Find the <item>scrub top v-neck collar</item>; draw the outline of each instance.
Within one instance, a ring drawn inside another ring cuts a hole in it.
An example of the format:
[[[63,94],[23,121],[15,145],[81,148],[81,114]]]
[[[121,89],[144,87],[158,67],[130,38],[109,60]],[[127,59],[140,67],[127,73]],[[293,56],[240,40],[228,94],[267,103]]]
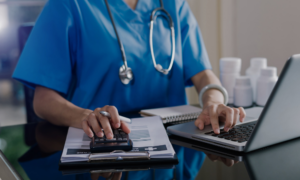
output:
[[[134,10],[130,7],[128,5],[124,0],[113,0],[108,2],[113,11],[113,16],[115,16],[114,12],[115,13],[117,13],[119,15],[128,22],[139,22],[141,23],[150,22],[150,16],[152,11],[156,8],[160,7],[160,3],[159,0],[138,0],[135,10]]]

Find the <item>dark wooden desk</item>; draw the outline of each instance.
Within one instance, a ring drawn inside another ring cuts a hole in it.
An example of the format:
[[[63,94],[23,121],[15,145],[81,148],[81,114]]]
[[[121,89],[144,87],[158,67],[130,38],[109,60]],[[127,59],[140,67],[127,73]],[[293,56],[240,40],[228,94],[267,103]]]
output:
[[[279,177],[289,177],[288,179],[300,179],[300,171],[296,170],[300,168],[300,157],[298,153],[300,149],[300,139],[294,140],[248,154],[229,152],[225,150],[215,148],[201,143],[180,138],[174,136],[170,136],[171,141],[179,159],[179,164],[173,169],[166,169],[156,168],[148,170],[132,171],[122,173],[122,179],[207,179],[211,180],[228,179],[261,179]],[[101,176],[107,177],[107,174],[95,174],[91,175],[88,170],[83,171],[79,169],[69,172],[71,174],[66,176],[66,172],[59,171],[58,163],[60,158],[67,132],[67,128],[63,127],[58,127],[46,122],[37,123],[22,125],[3,127],[0,130],[1,148],[5,155],[20,175],[25,179],[89,179],[94,178],[105,179]],[[210,159],[216,160],[214,162]]]

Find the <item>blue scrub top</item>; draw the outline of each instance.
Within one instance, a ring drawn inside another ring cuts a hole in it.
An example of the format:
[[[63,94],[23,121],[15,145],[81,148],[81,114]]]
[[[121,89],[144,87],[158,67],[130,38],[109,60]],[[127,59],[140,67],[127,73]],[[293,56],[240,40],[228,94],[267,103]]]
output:
[[[167,75],[160,73],[154,68],[150,52],[149,37],[150,13],[156,8],[161,6],[159,0],[139,0],[135,10],[131,9],[123,0],[108,0],[119,35],[124,47],[128,63],[134,74],[134,81],[129,85],[123,85],[119,78],[119,69],[123,62],[117,39],[104,0],[49,0],[45,6],[36,23],[25,46],[14,73],[13,77],[33,89],[37,84],[57,91],[77,106],[84,108],[93,109],[107,105],[115,105],[120,112],[136,111],[140,109],[180,105],[187,103],[184,87],[192,85],[191,77],[204,70],[211,68],[201,34],[195,18],[185,0],[163,0],[164,6],[174,21],[176,46],[175,59],[171,72]],[[155,22],[153,36],[154,51],[157,63],[161,64],[164,68],[168,68],[171,57],[171,40],[168,22],[160,16]],[[73,87],[72,82],[76,82]]]

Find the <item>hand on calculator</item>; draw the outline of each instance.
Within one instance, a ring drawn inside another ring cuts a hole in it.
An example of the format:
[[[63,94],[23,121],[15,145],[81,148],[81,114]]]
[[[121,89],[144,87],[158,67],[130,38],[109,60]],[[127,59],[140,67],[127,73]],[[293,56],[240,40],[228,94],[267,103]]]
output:
[[[105,106],[101,108],[97,108],[86,117],[82,122],[82,127],[84,131],[88,136],[92,138],[94,135],[93,131],[97,137],[104,137],[109,140],[109,139],[113,139],[113,129],[117,129],[119,128],[123,130],[126,134],[130,134],[130,130],[126,123],[120,121],[118,111],[116,107],[114,106]],[[105,111],[109,113],[111,117],[112,118],[109,118],[101,114],[100,115],[100,111]]]
[[[130,139],[129,138],[128,134],[127,134],[121,129],[114,129],[113,132],[113,138],[111,139],[107,139],[105,135],[103,137],[99,137],[95,135],[92,139],[91,143],[90,144],[90,149],[92,153],[105,152],[111,152],[117,150],[128,151],[132,150],[132,143]]]

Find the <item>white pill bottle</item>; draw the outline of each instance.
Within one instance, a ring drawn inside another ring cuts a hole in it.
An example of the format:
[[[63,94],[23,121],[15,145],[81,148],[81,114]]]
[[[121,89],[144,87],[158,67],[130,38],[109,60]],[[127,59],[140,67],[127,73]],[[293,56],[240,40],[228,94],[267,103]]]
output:
[[[246,76],[250,77],[251,81],[252,90],[253,94],[253,102],[255,102],[256,98],[256,89],[257,79],[259,78],[261,69],[266,68],[267,66],[267,59],[262,57],[255,57],[257,58],[252,58],[250,62],[250,66],[246,71]]]
[[[240,76],[241,66],[241,60],[240,58],[230,57],[225,57],[220,59],[220,80],[222,84],[223,87],[227,90],[228,96],[228,102],[229,104],[233,104],[234,100],[234,90],[235,82],[236,78]]]
[[[253,96],[252,90],[250,77],[246,76],[241,76],[236,78],[236,83],[234,89],[234,106],[241,107],[249,107],[253,105],[253,99],[252,94]]]
[[[256,104],[260,106],[265,106],[266,103],[276,83],[278,79],[277,72],[277,68],[275,67],[266,67],[268,68],[261,69],[260,75],[258,79],[257,78],[256,100]]]

